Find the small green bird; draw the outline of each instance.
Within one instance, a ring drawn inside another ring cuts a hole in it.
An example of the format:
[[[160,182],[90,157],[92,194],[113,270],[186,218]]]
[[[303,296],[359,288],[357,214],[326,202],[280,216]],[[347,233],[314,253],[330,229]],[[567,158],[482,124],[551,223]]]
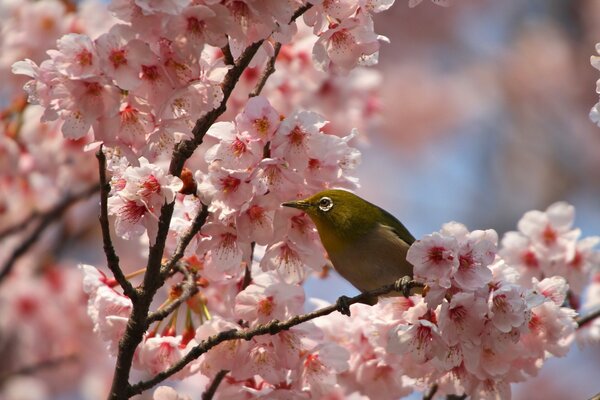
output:
[[[363,292],[375,289],[393,283],[402,278],[413,275],[413,267],[406,259],[407,251],[415,239],[403,224],[388,212],[352,193],[342,190],[325,190],[303,200],[284,202],[282,206],[297,208],[305,211],[315,224],[322,242],[336,271],[358,289]],[[378,299],[371,299],[370,304],[376,303]]]

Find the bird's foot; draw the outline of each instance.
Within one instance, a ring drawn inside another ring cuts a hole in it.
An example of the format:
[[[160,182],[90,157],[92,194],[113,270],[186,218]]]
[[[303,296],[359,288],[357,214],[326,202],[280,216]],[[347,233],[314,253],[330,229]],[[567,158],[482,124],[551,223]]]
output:
[[[338,311],[344,315],[347,315],[349,318],[351,315],[350,308],[350,304],[348,303],[350,299],[349,297],[342,295],[337,299],[336,304]]]
[[[395,291],[402,293],[404,297],[409,298],[411,290],[415,287],[421,287],[422,285],[414,281],[411,277],[407,275],[399,279],[394,283]]]

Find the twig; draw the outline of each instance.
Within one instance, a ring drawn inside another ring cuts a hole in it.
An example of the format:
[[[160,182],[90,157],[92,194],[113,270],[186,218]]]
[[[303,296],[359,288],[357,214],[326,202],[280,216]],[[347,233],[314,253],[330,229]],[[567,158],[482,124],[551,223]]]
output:
[[[264,70],[259,79],[255,87],[249,95],[250,98],[258,96],[261,92],[265,85],[268,79],[275,71],[275,65],[276,59],[282,47],[281,43],[276,42],[274,46],[274,54],[268,60]]]
[[[589,398],[589,400],[600,400],[600,393],[597,393],[597,394]]]
[[[225,370],[220,370],[216,375],[210,385],[207,389],[202,395],[201,399],[204,400],[212,400],[218,388],[218,387],[226,375],[229,371]]]
[[[243,279],[241,285],[241,290],[243,290],[249,286],[252,281],[251,267],[253,262],[255,248],[256,246],[256,242],[252,241],[254,242],[251,242],[251,249],[250,253],[249,260],[245,267],[245,271]]]
[[[600,317],[600,308],[583,315],[581,315],[575,318],[575,322],[577,323],[578,327],[579,328],[599,317]]]
[[[152,387],[178,372],[188,364],[219,344],[226,341],[243,339],[247,341],[256,336],[267,334],[273,335],[310,320],[330,314],[336,311],[341,311],[346,307],[356,303],[368,301],[375,297],[395,291],[401,291],[397,282],[368,292],[364,292],[352,298],[344,297],[334,304],[309,313],[295,316],[285,321],[281,322],[276,320],[263,324],[257,326],[251,329],[241,330],[234,329],[222,332],[210,337],[191,349],[185,356],[166,370],[161,372],[152,378],[146,381],[141,381],[129,387],[128,395],[131,396],[138,394]],[[420,282],[410,281],[411,286],[423,286]]]
[[[438,384],[432,384],[429,389],[424,393],[423,400],[432,400],[436,393],[438,389]]]
[[[147,324],[149,325],[165,318],[179,307],[184,302],[198,292],[198,288],[196,284],[196,275],[183,266],[181,266],[177,269],[185,275],[185,281],[183,285],[183,289],[181,294],[178,298],[162,309],[149,314],[147,318]]]
[[[229,42],[225,45],[225,46],[221,48],[222,54],[223,52],[223,57],[225,64],[230,65],[234,65],[235,63],[230,47]]]
[[[200,230],[206,221],[209,214],[207,205],[201,203],[201,208],[196,215],[187,231],[180,238],[175,251],[171,257],[161,269],[161,275],[167,277],[174,266],[184,255],[185,250],[193,238]]]
[[[70,206],[83,199],[87,198],[96,193],[99,189],[99,185],[93,185],[80,192],[66,197],[50,210],[40,215],[40,219],[39,223],[25,238],[21,244],[14,249],[11,255],[5,263],[0,272],[0,283],[9,275],[17,260],[28,251],[31,246],[35,243],[47,227],[55,220],[60,218],[67,210]]]
[[[106,173],[106,157],[101,146],[96,155],[99,165],[100,197],[100,214],[99,218],[102,231],[104,251],[107,261],[107,265],[113,274],[116,280],[123,290],[124,294],[134,302],[136,301],[138,293],[125,276],[119,265],[119,259],[113,246],[110,234],[108,214],[108,195],[110,191],[110,185],[107,180]]]

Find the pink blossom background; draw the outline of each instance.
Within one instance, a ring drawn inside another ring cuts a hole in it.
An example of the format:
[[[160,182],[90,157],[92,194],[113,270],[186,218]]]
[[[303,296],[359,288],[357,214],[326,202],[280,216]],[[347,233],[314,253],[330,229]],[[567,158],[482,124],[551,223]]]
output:
[[[417,8],[409,9],[405,1],[399,0],[391,10],[377,17],[378,32],[393,39],[380,50],[380,65],[376,67],[382,74],[381,127],[362,133],[362,164],[358,169],[361,185],[358,194],[383,207],[402,220],[416,237],[438,230],[443,223],[452,220],[463,222],[471,229],[496,229],[500,234],[513,229],[523,213],[531,209],[543,210],[554,201],[567,200],[577,209],[575,225],[582,229],[583,237],[600,233],[599,187],[600,131],[588,118],[589,109],[597,101],[593,86],[598,74],[588,63],[596,42],[600,40],[600,5],[594,1],[531,0],[455,0],[451,8],[443,8],[424,2]],[[600,367],[600,351],[592,346],[581,351],[574,347],[566,358],[549,360],[537,378],[514,387],[514,399],[544,399],[587,398],[600,391],[596,379]],[[311,279],[307,286],[307,296],[333,301],[340,295],[356,294],[356,289],[333,274],[326,280]],[[75,258],[92,263],[102,258],[97,242],[69,250]],[[88,382],[89,392],[106,382]]]

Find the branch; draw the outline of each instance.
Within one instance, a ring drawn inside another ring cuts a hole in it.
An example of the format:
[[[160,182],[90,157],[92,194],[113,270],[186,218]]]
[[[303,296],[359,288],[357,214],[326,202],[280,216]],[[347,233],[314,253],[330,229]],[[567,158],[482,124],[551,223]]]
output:
[[[80,192],[72,195],[68,195],[54,207],[39,216],[40,220],[39,224],[25,238],[21,244],[13,250],[12,254],[5,263],[0,272],[0,283],[9,275],[18,259],[29,250],[29,249],[38,239],[44,231],[53,221],[58,219],[68,210],[70,206],[83,199],[87,198],[96,193],[99,189],[99,185],[93,185]],[[27,225],[29,222],[25,220],[24,224]]]
[[[343,296],[334,304],[309,313],[295,316],[285,321],[281,322],[276,320],[263,324],[257,326],[251,329],[241,330],[234,329],[221,332],[208,338],[193,348],[181,359],[166,370],[146,381],[141,381],[129,387],[128,396],[139,394],[161,382],[178,372],[191,362],[222,342],[242,339],[247,341],[256,336],[268,334],[274,335],[278,333],[310,320],[330,314],[336,311],[343,312],[344,308],[356,303],[366,302],[375,297],[395,291],[402,292],[402,286],[407,284],[413,287],[421,287],[424,285],[415,281],[406,282],[400,279],[399,281],[370,291],[364,292],[354,297],[350,298]]]
[[[40,361],[36,364],[30,365],[25,366],[13,371],[10,371],[0,376],[0,383],[5,381],[9,378],[13,376],[22,375],[31,375],[36,373],[47,369],[56,367],[69,362],[75,362],[79,357],[75,354],[70,354],[68,355],[61,356],[54,358]]]
[[[147,318],[147,324],[149,325],[165,318],[179,307],[184,302],[198,292],[198,288],[196,284],[196,275],[183,266],[179,266],[178,270],[185,275],[185,281],[183,285],[183,291],[179,297],[171,303],[162,309],[149,314]]]
[[[275,65],[276,59],[281,49],[282,44],[276,41],[274,48],[274,53],[272,57],[270,57],[263,72],[260,77],[255,87],[249,95],[250,98],[258,96],[262,90],[266,83],[268,79],[275,71]]]
[[[139,343],[143,340],[143,336],[148,325],[148,312],[156,291],[163,285],[166,278],[161,272],[162,260],[175,202],[172,202],[161,207],[157,233],[154,242],[150,249],[143,283],[133,307],[125,332],[120,342],[113,379],[109,396],[110,400],[118,400],[130,397],[132,392],[129,382],[129,376],[135,351]],[[242,74],[264,41],[264,39],[252,44],[246,48],[227,72],[221,84],[223,95],[222,100],[218,107],[208,112],[198,119],[192,131],[192,138],[178,143],[174,148],[169,168],[169,174],[179,177],[186,162],[202,142],[205,134],[215,121],[225,112],[227,102]],[[299,8],[294,14],[290,23],[312,6],[308,4]]]
[[[100,214],[99,218],[102,232],[104,247],[104,252],[106,256],[108,267],[123,290],[124,294],[134,302],[136,301],[138,293],[124,275],[119,264],[119,259],[113,246],[110,234],[108,214],[108,195],[110,191],[110,186],[107,180],[106,173],[106,157],[101,146],[96,155],[99,164],[100,198]]]
[[[212,382],[205,392],[202,395],[201,399],[204,400],[211,400],[214,396],[218,387],[226,375],[229,371],[225,370],[222,370],[217,373]]]
[[[13,225],[8,227],[1,232],[0,233],[0,240],[6,237],[14,234],[18,232],[26,229],[32,223],[43,214],[40,214],[38,210],[34,211],[28,216],[21,221]]]
[[[438,389],[438,384],[434,384],[427,390],[428,391],[424,393],[423,400],[432,400],[436,393]]]
[[[207,205],[201,203],[201,208],[193,219],[192,223],[188,229],[179,240],[177,247],[174,253],[164,266],[161,269],[161,275],[166,277],[179,260],[183,257],[185,250],[193,238],[200,230],[206,221],[209,214]]]
[[[229,41],[221,50],[223,54],[224,61],[226,65],[234,65],[235,62],[230,48]]]
[[[599,317],[600,317],[600,308],[583,315],[578,316],[574,319],[577,324],[579,328]]]

